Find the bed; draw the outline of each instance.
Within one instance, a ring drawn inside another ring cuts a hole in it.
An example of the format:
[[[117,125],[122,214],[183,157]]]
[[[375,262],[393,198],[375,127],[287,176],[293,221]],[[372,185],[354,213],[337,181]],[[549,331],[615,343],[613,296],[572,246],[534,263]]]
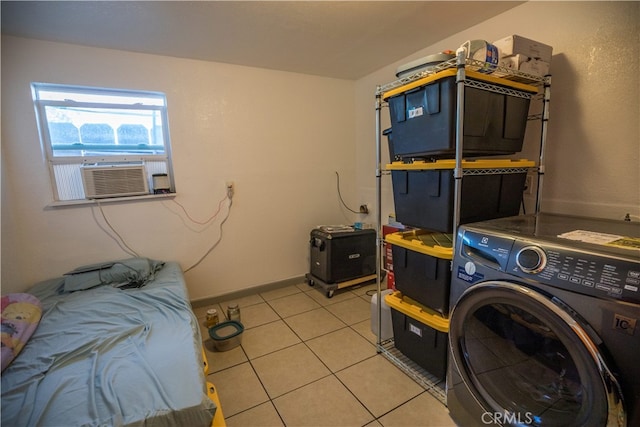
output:
[[[62,277],[41,282],[27,292],[41,302],[42,315],[33,333],[17,356],[2,372],[1,421],[6,426],[122,426],[211,426],[217,406],[208,395],[208,388],[212,389],[206,382],[201,338],[197,320],[191,309],[182,272],[178,264],[137,258],[81,267]]]

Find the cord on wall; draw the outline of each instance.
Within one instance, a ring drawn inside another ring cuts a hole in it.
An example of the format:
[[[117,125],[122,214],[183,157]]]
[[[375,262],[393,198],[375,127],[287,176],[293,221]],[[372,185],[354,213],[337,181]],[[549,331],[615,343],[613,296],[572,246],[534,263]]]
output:
[[[233,201],[232,199],[233,195],[233,187],[229,188],[228,186],[227,195],[224,200],[228,199],[229,201],[227,212],[224,218],[220,223],[219,228],[220,233],[218,239],[204,254],[200,259],[191,266],[184,270],[184,273],[186,273],[199,265],[218,245],[221,242],[223,234],[223,226],[229,217]]]
[[[195,268],[215,249],[222,239],[222,232],[223,226],[229,217],[232,205],[232,200],[234,193],[234,187],[233,183],[228,183],[225,197],[219,201],[217,210],[210,218],[203,222],[193,219],[186,210],[182,204],[174,201],[177,205],[181,207],[188,219],[198,225],[206,225],[212,222],[218,215],[225,200],[229,200],[227,212],[219,227],[220,233],[217,241],[191,266],[184,270],[185,273]],[[96,199],[96,203],[103,219],[108,228],[107,229],[99,222],[92,205],[91,209],[92,215],[94,220],[100,229],[119,245],[124,252],[133,257],[140,257],[140,255],[128,245],[124,239],[116,230],[110,222],[107,217],[100,202]]]
[[[342,197],[340,189],[340,176],[339,174],[336,170],[335,172],[337,179],[337,190],[339,198],[343,206],[348,210],[353,213],[357,213],[357,214],[361,213],[365,213],[365,212],[353,210],[347,206]],[[366,208],[366,205],[362,205],[365,206]]]
[[[219,213],[221,209],[222,205],[225,200],[230,197],[227,195],[220,200],[216,211],[211,217],[204,221],[199,221],[195,219],[189,214],[184,206],[180,203],[174,199],[171,199],[171,201],[180,207],[185,214],[188,219],[193,223],[199,225],[207,225],[215,219]]]
[[[108,220],[100,202],[97,200],[95,200],[104,221],[113,234],[112,234],[100,224],[97,218],[96,218],[93,206],[91,208],[92,215],[95,221],[99,228],[107,234],[110,238],[114,240],[123,251],[129,255],[135,257],[140,257],[140,255],[130,247],[122,237],[115,229]]]

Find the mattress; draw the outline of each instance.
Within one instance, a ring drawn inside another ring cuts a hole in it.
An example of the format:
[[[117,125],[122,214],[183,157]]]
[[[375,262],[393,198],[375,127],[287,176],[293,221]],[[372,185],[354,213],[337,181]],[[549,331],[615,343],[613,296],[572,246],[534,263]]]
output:
[[[72,292],[65,291],[65,278],[52,279],[38,284],[28,291],[42,302],[42,318],[37,328],[21,352],[2,374],[1,421],[6,426],[136,425],[155,426],[210,426],[217,406],[208,398],[203,368],[202,343],[197,320],[192,312],[182,272],[178,264],[169,262],[157,271],[154,278],[139,287],[121,288],[106,284]]]

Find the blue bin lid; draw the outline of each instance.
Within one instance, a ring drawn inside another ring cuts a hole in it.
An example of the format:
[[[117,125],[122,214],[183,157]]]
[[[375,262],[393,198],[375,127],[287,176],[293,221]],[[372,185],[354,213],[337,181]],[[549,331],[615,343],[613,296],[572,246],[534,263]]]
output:
[[[210,328],[209,329],[209,334],[212,339],[218,341],[224,340],[235,337],[243,332],[244,326],[240,322],[233,320],[228,320],[220,323]]]

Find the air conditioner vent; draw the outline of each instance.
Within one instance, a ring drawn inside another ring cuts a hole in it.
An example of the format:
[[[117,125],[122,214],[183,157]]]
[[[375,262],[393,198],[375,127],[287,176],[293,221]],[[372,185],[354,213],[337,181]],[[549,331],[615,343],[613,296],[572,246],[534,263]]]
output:
[[[82,168],[82,174],[85,193],[85,197],[90,199],[95,198],[101,198],[131,196],[149,194],[147,176],[144,165],[109,165],[107,166],[86,166]]]

